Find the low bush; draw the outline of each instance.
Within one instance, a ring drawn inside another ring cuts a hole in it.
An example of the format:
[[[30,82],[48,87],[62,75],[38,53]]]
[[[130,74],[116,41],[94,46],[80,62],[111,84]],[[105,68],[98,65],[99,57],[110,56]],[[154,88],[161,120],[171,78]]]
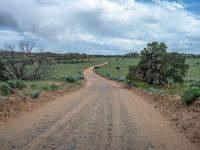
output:
[[[43,86],[40,88],[44,91],[49,91],[50,90],[48,86]]]
[[[63,78],[64,81],[69,83],[73,83],[84,79],[84,77],[82,73],[80,74],[79,72],[79,74],[72,76],[67,76]]]
[[[71,83],[75,82],[75,81],[73,77],[74,76],[67,76],[63,78],[65,82]]]
[[[11,88],[9,84],[5,83],[0,83],[0,91],[1,95],[6,96],[10,95],[11,93]]]
[[[76,74],[78,75],[74,75],[73,77],[75,81],[83,80],[84,78],[85,77],[81,74]]]
[[[8,80],[7,82],[10,86],[11,88],[16,89],[17,88],[17,84],[16,80]]]
[[[195,87],[200,88],[200,81],[195,81],[197,82],[193,82],[190,86],[191,87]]]
[[[36,87],[36,84],[33,83],[30,85],[32,89],[36,89],[37,85]]]
[[[26,86],[26,84],[21,80],[16,80],[16,85],[17,89],[20,89],[21,90],[25,88]]]
[[[53,84],[49,86],[49,89],[52,91],[54,91],[58,89],[58,86],[55,84]]]
[[[186,91],[185,92],[182,97],[182,99],[183,103],[188,105],[192,104],[195,100],[197,100],[198,97],[200,97],[200,88],[192,88]]]
[[[9,86],[13,89],[20,89],[21,90],[25,88],[26,86],[26,85],[23,81],[19,80],[8,80],[7,82]]]
[[[39,97],[39,93],[40,94],[38,90],[33,90],[31,93],[32,100],[33,99],[35,99]]]
[[[119,70],[120,70],[120,67],[118,66],[114,69]]]

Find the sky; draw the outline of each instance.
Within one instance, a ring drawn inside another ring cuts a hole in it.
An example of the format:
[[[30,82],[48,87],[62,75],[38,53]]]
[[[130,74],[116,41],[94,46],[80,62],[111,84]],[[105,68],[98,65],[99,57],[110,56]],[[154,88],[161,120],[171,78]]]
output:
[[[187,53],[200,54],[200,0],[19,0],[0,0],[0,48],[4,47],[5,43],[15,43],[20,40],[26,39],[34,41],[38,46],[41,45],[51,52],[65,53],[74,52],[92,54],[125,54],[131,52],[140,52],[146,45],[148,43],[153,41],[164,42],[168,45],[168,50],[183,53]]]

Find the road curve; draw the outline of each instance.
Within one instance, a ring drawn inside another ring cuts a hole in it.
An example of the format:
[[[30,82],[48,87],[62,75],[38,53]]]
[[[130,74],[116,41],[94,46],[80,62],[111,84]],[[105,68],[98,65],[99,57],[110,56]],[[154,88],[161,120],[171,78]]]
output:
[[[60,98],[31,113],[11,121],[0,127],[0,150],[47,150],[51,149],[62,150],[132,150],[198,150],[199,148],[186,140],[184,136],[174,131],[170,126],[168,121],[149,104],[147,102],[130,91],[113,82],[107,80],[95,74],[92,69],[92,66],[84,71],[84,74],[87,81],[85,87],[78,91],[67,94]]]

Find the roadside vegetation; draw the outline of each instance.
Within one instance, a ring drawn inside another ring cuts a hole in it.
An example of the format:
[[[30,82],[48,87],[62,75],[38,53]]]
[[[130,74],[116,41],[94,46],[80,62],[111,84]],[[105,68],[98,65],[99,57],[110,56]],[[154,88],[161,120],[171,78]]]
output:
[[[29,97],[33,99],[37,98],[44,92],[52,92],[75,86],[80,86],[83,82],[83,70],[90,66],[104,62],[104,58],[97,58],[83,54],[74,53],[62,54],[57,54],[45,52],[45,50],[42,46],[38,48],[34,42],[27,40],[23,40],[15,44],[5,44],[4,49],[0,51],[0,100],[3,101],[8,100],[9,98],[19,94],[23,97]],[[33,53],[36,49],[37,53]]]
[[[83,72],[87,67],[103,63],[107,61],[109,63],[100,67],[96,67],[95,72],[112,80],[116,80],[124,83],[131,87],[136,87],[151,92],[169,95],[178,94],[182,96],[182,102],[188,105],[192,104],[199,96],[200,80],[200,58],[196,55],[186,55],[175,53],[167,53],[167,46],[163,43],[156,43],[158,42],[149,43],[140,54],[134,53],[130,53],[126,55],[107,56],[99,55],[90,55],[74,53],[60,54],[45,52],[45,49],[30,41],[26,40],[21,40],[17,45],[5,44],[4,49],[0,51],[0,102],[4,103],[14,98],[19,99],[31,99],[35,101],[41,97],[46,93],[56,95],[56,93],[62,93],[67,90],[80,87],[84,82]]]
[[[142,51],[141,51],[140,55],[134,54],[136,55],[127,55],[122,57],[112,58],[108,59],[108,64],[95,69],[96,72],[101,75],[112,80],[116,80],[124,83],[132,87],[140,88],[141,89],[155,93],[169,95],[179,94],[182,98],[183,103],[189,105],[199,97],[197,93],[199,93],[200,81],[200,57],[197,55],[186,55],[175,53],[167,53],[167,46],[163,43],[152,42],[148,44],[146,48]],[[193,87],[195,92],[190,92],[194,90]]]

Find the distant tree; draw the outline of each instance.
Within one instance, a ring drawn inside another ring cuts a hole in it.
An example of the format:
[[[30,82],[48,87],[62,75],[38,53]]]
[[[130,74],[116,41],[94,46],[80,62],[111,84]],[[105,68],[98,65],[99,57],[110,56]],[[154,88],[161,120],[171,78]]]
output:
[[[40,52],[37,56],[32,54],[32,51],[35,46],[35,43],[31,41],[27,40],[23,40],[18,42],[18,51],[15,51],[15,45],[9,44],[5,44],[5,50],[9,52],[10,53],[4,53],[3,52],[2,57],[5,62],[5,70],[7,74],[7,76],[11,79],[29,80],[41,78],[43,76],[47,73],[47,66],[45,63],[46,57],[41,53]],[[41,52],[43,51],[43,48],[41,48]]]
[[[135,67],[129,67],[129,71],[128,78],[131,81],[129,82],[133,81],[133,77],[148,83],[149,84],[166,84],[171,81],[174,82],[181,82],[183,81],[183,77],[187,71],[188,67],[185,63],[185,57],[182,56],[177,53],[168,53],[167,50],[167,45],[164,43],[153,42],[148,44],[147,43],[147,47],[143,49],[143,50],[140,55],[141,58],[138,65]]]

